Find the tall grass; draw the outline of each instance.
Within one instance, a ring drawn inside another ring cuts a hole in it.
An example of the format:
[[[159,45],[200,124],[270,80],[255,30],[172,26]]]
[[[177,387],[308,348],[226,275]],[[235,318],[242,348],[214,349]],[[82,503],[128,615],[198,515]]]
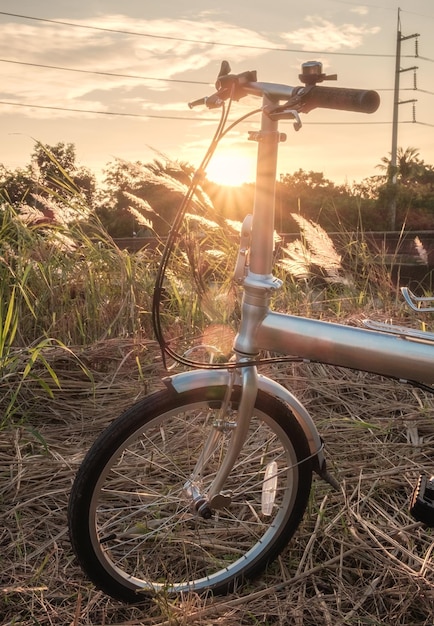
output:
[[[4,198],[0,205],[0,364],[3,389],[14,380],[2,404],[6,417],[14,412],[18,392],[24,381],[41,368],[51,381],[46,390],[60,384],[44,355],[51,345],[62,346],[66,349],[80,351],[99,342],[132,338],[139,342],[153,338],[150,315],[153,287],[159,256],[154,250],[143,250],[134,254],[118,248],[86,201],[62,169],[61,182],[31,198],[16,210]],[[205,193],[201,190],[183,224],[166,277],[162,315],[166,337],[184,351],[196,346],[207,360],[218,354],[225,360],[229,355],[239,316],[240,295],[232,280],[241,225],[217,214]],[[296,215],[300,230],[300,241],[276,248],[277,271],[285,284],[275,297],[274,307],[297,314],[343,318],[362,310],[370,309],[386,316],[397,307],[397,290],[391,279],[389,267],[375,256],[362,238],[355,241],[342,232],[342,252],[338,253],[328,235],[318,226]],[[152,228],[153,208],[145,201],[128,193],[132,213],[148,228]],[[163,171],[159,176],[153,169],[151,173],[157,184],[180,193],[187,187]]]
[[[69,189],[63,180],[63,195],[57,191],[30,199],[31,204],[24,204],[16,210],[4,198],[0,205],[0,374],[2,423],[14,416],[24,417],[29,400],[23,398],[23,389],[30,380],[39,380],[39,386],[47,396],[52,395],[52,388],[61,385],[55,372],[50,365],[47,354],[55,347],[76,354],[78,367],[83,367],[77,356],[88,346],[102,341],[133,336],[139,341],[151,335],[149,315],[156,261],[153,254],[141,253],[134,255],[118,248],[83,198],[72,185]]]
[[[398,242],[396,250],[391,254],[376,246],[362,229],[355,233],[346,231],[342,224],[338,235],[333,239],[318,225],[294,213],[293,218],[297,221],[300,231],[300,238],[278,248],[276,267],[284,281],[284,291],[276,297],[276,306],[284,310],[308,316],[344,318],[362,314],[372,314],[388,317],[399,317],[407,315],[399,287],[400,249],[404,236]],[[427,264],[427,253],[421,241],[416,237],[413,242],[413,246],[422,266]],[[427,280],[423,293],[430,296]]]
[[[145,315],[150,309],[150,296],[156,261],[154,254],[142,253],[132,255],[116,246],[95,216],[89,217],[83,223],[78,220],[63,225],[56,220],[48,222],[34,210],[25,216],[27,223],[23,223],[23,214],[4,204],[1,214],[0,270],[2,302],[7,303],[15,292],[14,306],[18,323],[13,339],[15,345],[25,346],[43,337],[55,338],[69,345],[86,345],[105,338],[123,337],[132,333],[140,335],[149,333],[150,328]]]

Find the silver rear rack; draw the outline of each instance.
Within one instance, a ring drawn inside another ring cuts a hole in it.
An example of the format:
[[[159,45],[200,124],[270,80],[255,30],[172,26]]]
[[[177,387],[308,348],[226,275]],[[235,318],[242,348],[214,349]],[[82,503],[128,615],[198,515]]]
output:
[[[434,333],[408,328],[404,326],[391,324],[383,322],[368,320],[363,320],[363,325],[368,329],[396,335],[406,340],[410,340],[432,344],[434,345]]]
[[[409,328],[404,326],[369,320],[363,320],[363,324],[366,328],[377,331],[396,335],[404,339],[434,344],[434,333]],[[424,306],[427,302],[434,304],[434,297],[419,297],[414,294],[406,287],[402,287],[401,292],[406,302],[412,310],[419,312],[434,312],[434,306]]]
[[[424,306],[425,303],[430,303],[434,305],[434,297],[418,297],[413,294],[407,287],[402,287],[401,292],[405,300],[411,309],[420,312],[434,312],[434,306],[428,306]]]

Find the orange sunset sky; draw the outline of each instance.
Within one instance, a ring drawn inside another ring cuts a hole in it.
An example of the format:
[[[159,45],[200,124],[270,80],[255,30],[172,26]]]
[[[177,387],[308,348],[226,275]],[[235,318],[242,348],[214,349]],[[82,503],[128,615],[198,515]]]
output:
[[[2,73],[0,104],[0,163],[12,169],[28,164],[35,140],[52,145],[60,141],[75,143],[79,162],[98,173],[114,158],[148,161],[161,154],[198,165],[212,136],[219,113],[200,109],[189,110],[187,102],[211,93],[221,60],[228,59],[234,72],[257,70],[259,80],[297,85],[302,61],[321,60],[325,72],[339,74],[336,86],[378,89],[382,102],[377,113],[369,115],[316,109],[303,117],[303,129],[295,134],[289,121],[280,128],[289,135],[286,143],[281,146],[278,171],[284,173],[301,169],[319,171],[335,182],[354,182],[379,172],[375,167],[391,150],[392,118],[398,7],[403,38],[419,32],[417,54],[414,37],[402,41],[401,69],[419,68],[400,72],[400,101],[418,99],[399,106],[399,147],[417,147],[424,162],[434,164],[434,36],[434,4],[429,0],[371,0],[366,4],[351,0],[305,0],[299,3],[277,0],[273,3],[194,0],[189,2],[134,0],[57,1],[3,0],[0,15],[0,69]],[[246,141],[247,131],[257,129],[258,117],[238,126],[219,148],[209,176],[232,185],[254,177],[255,144]],[[260,104],[248,97],[232,106],[231,120]]]

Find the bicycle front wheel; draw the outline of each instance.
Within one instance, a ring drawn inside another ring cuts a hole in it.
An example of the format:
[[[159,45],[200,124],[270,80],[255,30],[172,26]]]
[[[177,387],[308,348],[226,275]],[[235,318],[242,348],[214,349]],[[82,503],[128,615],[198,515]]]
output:
[[[206,493],[224,456],[232,430],[236,427],[237,410],[241,393],[240,388],[234,388],[230,405],[223,422],[218,412],[226,387],[212,387],[177,393],[170,391],[157,392],[137,403],[112,423],[90,449],[78,472],[70,497],[69,522],[71,541],[82,567],[97,587],[114,597],[129,602],[139,602],[144,594],[162,591],[170,593],[211,590],[216,594],[232,590],[245,579],[257,575],[280,553],[299,525],[307,503],[312,479],[312,464],[307,440],[298,422],[287,406],[275,398],[259,390],[245,445],[225,485],[225,492],[230,492],[231,502],[226,508],[215,511],[210,519],[204,519],[193,511],[192,503],[184,489],[211,429],[219,429],[218,443],[200,478],[200,489]]]

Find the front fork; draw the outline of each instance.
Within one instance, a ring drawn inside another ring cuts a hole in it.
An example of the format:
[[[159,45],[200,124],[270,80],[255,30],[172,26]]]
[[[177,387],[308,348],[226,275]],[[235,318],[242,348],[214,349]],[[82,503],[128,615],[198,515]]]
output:
[[[247,217],[243,226],[240,248],[240,257],[237,263],[236,279],[244,285],[241,326],[234,343],[234,350],[239,360],[239,366],[236,373],[232,370],[231,377],[220,412],[220,420],[226,423],[235,376],[241,377],[241,385],[242,391],[237,420],[233,427],[227,451],[207,494],[203,494],[200,489],[201,477],[208,462],[217,448],[221,435],[218,425],[212,428],[192,474],[184,485],[184,494],[193,504],[193,509],[205,518],[211,517],[213,509],[220,509],[230,505],[230,497],[221,493],[223,487],[236,462],[246,440],[258,391],[258,374],[256,366],[243,364],[243,360],[248,361],[256,357],[259,351],[256,345],[256,331],[268,310],[270,293],[282,284],[271,275],[263,276],[249,272],[243,277],[246,272],[244,248],[250,235],[250,221]]]
[[[237,413],[237,421],[233,424],[227,421],[228,412],[235,376],[233,371],[220,411],[219,416],[213,425],[194,469],[190,477],[184,485],[184,493],[188,499],[192,501],[194,509],[204,518],[210,518],[213,510],[228,507],[231,501],[230,497],[221,493],[224,485],[236,462],[246,440],[255,403],[258,389],[258,375],[256,366],[241,367],[242,394]],[[227,451],[210,487],[206,494],[202,493],[200,488],[201,478],[208,462],[216,450],[222,435],[222,431],[231,427],[232,431]]]
[[[274,202],[276,178],[278,143],[285,138],[278,131],[278,122],[267,113],[268,107],[277,103],[267,95],[264,95],[260,131],[249,137],[258,142],[257,168],[254,207],[255,220],[249,216],[245,219],[241,233],[240,249],[234,277],[236,282],[243,285],[244,294],[243,299],[241,327],[234,344],[234,350],[240,359],[240,373],[242,381],[242,392],[236,427],[233,429],[227,452],[205,498],[196,487],[200,482],[200,476],[217,445],[219,433],[211,432],[192,475],[184,486],[184,491],[195,503],[196,509],[205,517],[209,517],[213,508],[221,508],[228,505],[228,499],[221,494],[223,486],[237,459],[246,439],[258,390],[258,376],[256,367],[251,365],[242,367],[242,358],[251,359],[256,357],[259,351],[256,347],[256,330],[268,310],[270,293],[281,285],[271,274],[274,244],[274,232],[270,224],[274,222]],[[231,390],[229,390],[222,408],[222,415],[229,404]]]

